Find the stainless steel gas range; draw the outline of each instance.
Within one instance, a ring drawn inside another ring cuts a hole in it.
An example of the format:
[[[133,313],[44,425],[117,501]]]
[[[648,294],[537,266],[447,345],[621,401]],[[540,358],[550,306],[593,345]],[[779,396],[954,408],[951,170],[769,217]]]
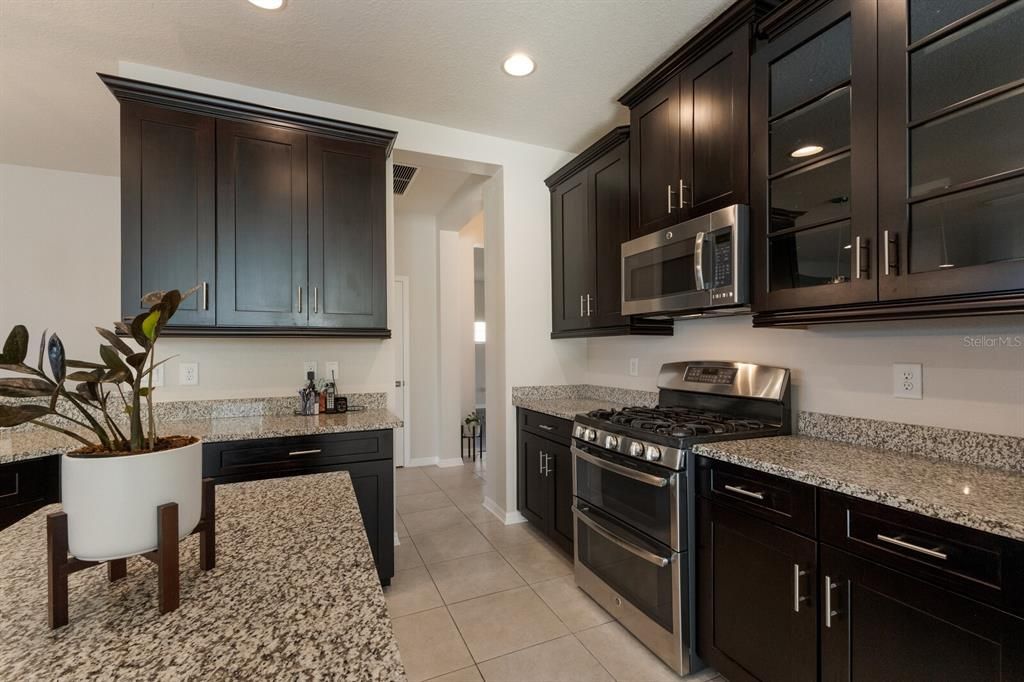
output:
[[[703,667],[695,652],[694,572],[694,472],[692,446],[699,442],[789,434],[790,430],[789,370],[736,362],[680,362],[663,365],[659,377],[659,407],[635,407],[577,415],[573,429],[573,467],[575,538],[575,578],[577,584],[659,657],[682,676]]]

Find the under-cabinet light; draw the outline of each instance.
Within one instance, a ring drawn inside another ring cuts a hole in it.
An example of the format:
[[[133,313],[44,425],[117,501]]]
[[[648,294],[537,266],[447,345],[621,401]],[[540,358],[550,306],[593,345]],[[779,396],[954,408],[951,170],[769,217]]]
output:
[[[817,145],[807,145],[794,150],[790,155],[794,158],[800,158],[812,156],[822,152],[824,147]]]

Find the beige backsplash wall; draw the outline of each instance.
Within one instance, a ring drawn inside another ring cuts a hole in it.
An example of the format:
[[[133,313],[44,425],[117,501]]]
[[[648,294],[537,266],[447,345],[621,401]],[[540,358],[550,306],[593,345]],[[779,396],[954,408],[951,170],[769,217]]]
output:
[[[675,337],[589,339],[588,344],[588,383],[656,391],[657,375],[662,363],[683,360],[734,360],[789,367],[792,371],[794,409],[1020,436],[1024,436],[1024,316],[836,325],[799,329],[753,329],[749,316],[676,322]],[[923,400],[912,400],[892,398],[892,363],[911,362],[923,364]],[[639,377],[629,377],[628,364],[631,357],[639,358]],[[1011,345],[998,345],[999,337],[1011,339]]]

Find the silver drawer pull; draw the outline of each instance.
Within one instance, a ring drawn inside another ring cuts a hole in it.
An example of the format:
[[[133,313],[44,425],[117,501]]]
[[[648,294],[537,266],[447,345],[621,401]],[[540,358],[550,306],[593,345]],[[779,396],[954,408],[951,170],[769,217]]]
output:
[[[543,430],[551,432],[551,431],[555,431],[555,427],[545,424],[538,424],[538,428],[542,429]]]
[[[298,456],[316,454],[320,454],[322,450],[318,449],[312,449],[308,450],[293,451],[289,452],[289,456]]]
[[[741,487],[726,484],[723,486],[725,490],[731,492],[762,501],[764,500],[764,494],[760,492],[751,491]]]
[[[887,536],[882,534],[876,534],[878,540],[884,542],[942,560],[948,560],[948,555],[940,551],[919,546],[894,537]]]

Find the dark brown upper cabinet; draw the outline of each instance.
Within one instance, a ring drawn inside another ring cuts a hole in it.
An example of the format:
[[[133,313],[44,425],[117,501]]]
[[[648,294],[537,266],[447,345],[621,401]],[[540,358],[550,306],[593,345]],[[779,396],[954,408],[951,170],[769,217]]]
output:
[[[101,78],[122,105],[122,315],[129,319],[140,312],[141,295],[159,289],[199,287],[197,296],[186,301],[165,333],[183,335],[387,337],[386,211],[386,164],[396,133],[102,74]]]
[[[552,338],[633,334],[672,334],[671,321],[654,321],[625,317],[621,313],[621,244],[629,239],[629,127],[622,126],[609,133],[545,181],[551,191],[552,229]]]
[[[753,23],[776,3],[744,0],[733,5],[702,32],[632,88],[619,101],[630,108],[631,146],[631,238],[635,238],[733,204],[747,203],[749,195],[749,127],[748,112],[750,51]]]
[[[1024,25],[1024,0],[973,2],[834,0],[786,3],[757,26],[761,37],[752,61],[751,109],[752,237],[755,326],[1008,313],[1024,312],[1024,157],[1020,121],[1024,116],[1024,53],[1019,38]]]
[[[215,325],[216,305],[212,295],[216,277],[215,180],[215,121],[209,117],[127,101],[122,108],[122,317],[130,319],[144,311],[140,304],[142,297],[151,291],[200,286],[199,294],[183,302],[175,318],[176,323],[207,327]]]
[[[307,322],[307,233],[306,210],[307,201],[306,134],[297,131],[261,124],[220,120],[217,124],[218,150],[218,287],[218,323],[233,326],[305,326]]]

